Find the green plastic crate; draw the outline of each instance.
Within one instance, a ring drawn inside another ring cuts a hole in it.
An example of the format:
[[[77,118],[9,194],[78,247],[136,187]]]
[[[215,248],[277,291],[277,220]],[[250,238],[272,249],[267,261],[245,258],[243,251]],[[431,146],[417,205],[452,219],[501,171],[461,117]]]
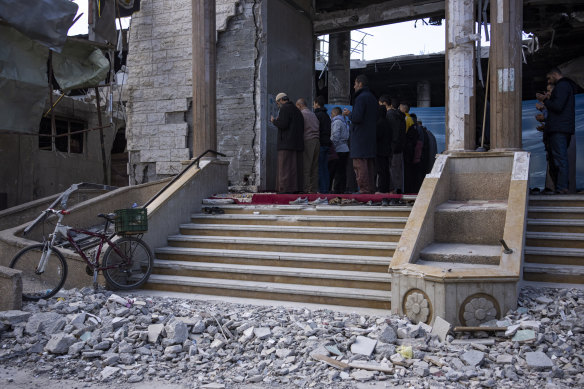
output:
[[[147,208],[133,208],[131,209],[120,209],[115,211],[116,216],[115,223],[115,231],[119,234],[139,234],[147,232],[148,228]]]

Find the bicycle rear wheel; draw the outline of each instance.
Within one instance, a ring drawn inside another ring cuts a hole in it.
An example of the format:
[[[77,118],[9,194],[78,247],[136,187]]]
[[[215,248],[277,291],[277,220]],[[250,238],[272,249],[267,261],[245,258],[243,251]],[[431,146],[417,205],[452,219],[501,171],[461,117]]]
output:
[[[103,264],[104,269],[103,274],[111,288],[124,290],[136,288],[145,283],[149,277],[151,273],[153,265],[153,255],[146,243],[139,239],[132,237],[123,237],[115,242],[115,250],[113,246],[109,246],[104,255]]]
[[[37,267],[39,266],[42,255],[48,248],[48,244],[37,244],[25,248],[16,254],[10,263],[9,267],[18,270],[22,271],[22,296],[24,300],[38,300],[48,298],[57,293],[62,287],[66,279],[68,270],[66,262],[63,256],[54,246],[47,261],[45,269],[43,273],[37,273]]]

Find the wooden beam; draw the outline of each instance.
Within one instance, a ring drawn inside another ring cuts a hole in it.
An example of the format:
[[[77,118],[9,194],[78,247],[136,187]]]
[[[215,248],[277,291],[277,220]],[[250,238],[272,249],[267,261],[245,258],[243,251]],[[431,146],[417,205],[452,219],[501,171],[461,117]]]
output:
[[[388,1],[384,3],[376,4],[350,10],[343,10],[325,13],[322,12],[315,15],[314,26],[314,34],[321,35],[335,32],[348,31],[356,29],[400,22],[434,16],[444,16],[445,12],[445,1],[427,0],[426,2],[413,4],[411,2],[398,4],[394,1]]]
[[[197,158],[207,150],[217,150],[216,127],[216,13],[215,0],[192,0],[193,48],[192,52],[193,92],[193,158]]]

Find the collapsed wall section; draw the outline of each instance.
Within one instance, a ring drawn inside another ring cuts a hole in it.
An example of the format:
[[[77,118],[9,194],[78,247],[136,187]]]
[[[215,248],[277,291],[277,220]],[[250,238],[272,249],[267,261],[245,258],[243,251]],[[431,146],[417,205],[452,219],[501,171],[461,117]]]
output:
[[[191,116],[192,86],[192,19],[191,0],[176,0],[172,2],[154,0],[142,3],[141,10],[133,15],[129,38],[128,72],[129,93],[127,130],[130,180],[132,184],[144,183],[178,173],[182,168],[181,162],[192,158],[192,120]],[[216,4],[217,42],[217,123],[218,151],[225,154],[230,162],[229,175],[230,185],[255,185],[256,177],[254,168],[259,150],[254,145],[259,129],[254,103],[256,91],[256,38],[259,26],[256,16],[260,0],[218,0]]]

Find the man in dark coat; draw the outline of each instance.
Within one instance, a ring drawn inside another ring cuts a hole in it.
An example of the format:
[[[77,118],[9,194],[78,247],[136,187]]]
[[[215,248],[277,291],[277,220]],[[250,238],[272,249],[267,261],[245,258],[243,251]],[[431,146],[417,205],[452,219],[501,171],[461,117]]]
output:
[[[319,188],[318,192],[326,194],[328,191],[330,182],[328,166],[328,155],[331,144],[331,120],[325,107],[325,98],[322,96],[317,96],[313,104],[314,112],[319,121],[319,138],[320,144],[318,166],[318,174]]]
[[[399,109],[400,103],[397,98],[385,99],[380,100],[387,110],[386,118],[391,129],[392,138],[391,139],[391,151],[392,156],[390,160],[390,193],[403,193],[404,186],[403,171],[403,152],[405,145],[406,127],[405,116]]]
[[[568,148],[572,136],[575,132],[575,99],[574,95],[577,87],[572,81],[564,77],[558,68],[554,68],[547,73],[548,82],[555,85],[551,93],[542,94],[538,93],[536,96],[537,100],[544,105],[548,112],[544,132],[548,139],[553,162],[550,173],[555,182],[556,193],[561,194],[567,194],[569,191],[569,181]]]
[[[392,156],[391,145],[392,135],[391,128],[386,118],[387,112],[386,106],[383,102],[389,102],[389,98],[386,94],[380,97],[378,111],[377,126],[377,153],[376,160],[377,182],[377,191],[381,193],[388,193],[390,189],[390,163]]]
[[[280,110],[277,118],[271,117],[271,121],[278,129],[277,147],[278,157],[277,192],[282,193],[299,193],[302,189],[302,162],[304,146],[304,121],[303,116],[299,109],[291,102],[285,93],[279,93],[276,97],[276,102]]]
[[[377,111],[378,107],[377,100],[368,88],[368,78],[364,75],[359,75],[355,80],[354,86],[356,93],[352,113],[345,109],[343,114],[348,115],[351,121],[350,138],[350,156],[353,160],[353,164],[359,189],[359,193],[374,193],[375,189],[375,159],[377,150],[376,141],[376,133]]]

